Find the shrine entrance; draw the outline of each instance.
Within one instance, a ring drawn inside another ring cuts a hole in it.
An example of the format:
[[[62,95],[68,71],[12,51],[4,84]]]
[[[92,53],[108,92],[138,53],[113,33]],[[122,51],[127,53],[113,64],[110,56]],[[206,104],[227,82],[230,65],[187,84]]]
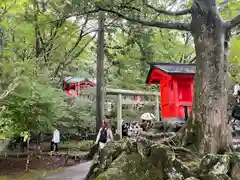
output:
[[[117,129],[116,133],[120,138],[121,140],[122,136],[122,130],[123,114],[122,116],[123,106],[126,105],[134,104],[137,105],[153,105],[154,107],[155,121],[159,121],[160,120],[159,99],[160,94],[157,92],[150,92],[136,91],[128,90],[116,89],[106,88],[105,91],[105,101],[109,101],[110,100],[115,102],[116,108]],[[89,88],[84,91],[84,94],[87,94],[91,96],[95,96],[96,94],[96,88],[94,87],[90,88]],[[142,97],[141,101],[131,100],[127,98],[126,97],[127,96],[132,96],[137,97],[135,96],[146,97],[153,97],[148,99],[151,99],[149,100],[144,100]],[[125,96],[125,97],[124,99],[123,96]]]

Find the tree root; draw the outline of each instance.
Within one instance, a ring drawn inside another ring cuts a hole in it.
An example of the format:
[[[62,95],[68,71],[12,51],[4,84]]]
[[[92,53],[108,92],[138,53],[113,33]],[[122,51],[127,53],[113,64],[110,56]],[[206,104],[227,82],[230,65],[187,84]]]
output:
[[[144,137],[150,140],[157,140],[165,138],[171,137],[176,135],[177,134],[173,132],[163,133],[156,133],[146,132],[142,132],[140,136]]]
[[[144,137],[150,140],[156,141],[156,142],[160,144],[164,144],[168,146],[169,146],[170,150],[171,148],[173,152],[184,153],[188,154],[193,157],[199,159],[199,157],[192,151],[191,150],[181,146],[181,140],[183,136],[182,136],[186,127],[187,126],[183,126],[177,133],[173,132],[160,133],[144,132],[141,133],[141,137]]]
[[[171,144],[176,145],[174,139],[177,138],[177,134],[175,132],[173,135],[168,137],[169,138],[165,138],[159,141],[158,142],[162,144],[170,145]]]

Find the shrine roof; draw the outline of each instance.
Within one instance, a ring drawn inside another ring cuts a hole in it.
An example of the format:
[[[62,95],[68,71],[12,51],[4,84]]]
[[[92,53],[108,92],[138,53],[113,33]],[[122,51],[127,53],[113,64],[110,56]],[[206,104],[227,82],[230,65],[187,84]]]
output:
[[[150,69],[147,76],[146,82],[148,85],[150,81],[151,81],[151,84],[157,84],[159,83],[159,79],[157,77],[157,79],[155,78],[152,79],[152,74],[153,72],[160,71],[160,73],[167,75],[194,75],[196,71],[196,65],[194,64],[189,64],[171,63],[167,63],[151,62],[153,63],[149,63],[150,67]],[[153,76],[154,77],[156,75],[153,75]],[[154,79],[156,80],[152,80]]]
[[[194,64],[187,64],[171,63],[164,63],[152,62],[154,63],[149,63],[151,69],[156,68],[160,70],[165,73],[174,75],[175,74],[195,74],[196,70],[196,65]]]
[[[90,79],[83,77],[68,76],[66,77],[62,80],[65,80],[63,81],[69,84],[71,83],[82,82],[90,82],[94,83],[96,82],[92,82]]]

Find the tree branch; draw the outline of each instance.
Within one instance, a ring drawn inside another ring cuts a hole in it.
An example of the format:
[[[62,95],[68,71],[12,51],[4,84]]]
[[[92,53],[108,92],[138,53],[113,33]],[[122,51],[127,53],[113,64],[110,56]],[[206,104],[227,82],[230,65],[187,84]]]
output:
[[[232,20],[227,22],[228,26],[228,28],[232,29],[233,28],[239,25],[240,23],[240,14],[237,15],[237,16],[232,19]]]
[[[55,77],[56,77],[58,73],[61,68],[65,68],[63,67],[67,64],[68,66],[69,62],[69,61],[67,61],[68,58],[77,47],[80,42],[82,39],[84,37],[93,32],[97,31],[98,30],[94,30],[90,31],[82,35],[82,36],[79,41],[79,38],[77,41],[69,51],[65,53],[65,58],[64,56],[63,60],[60,61],[57,67],[52,76]],[[90,43],[94,38],[95,38],[96,34],[88,41],[87,41],[85,45],[81,48],[79,52],[74,55],[74,58],[77,58],[84,50]],[[70,59],[72,60],[70,60],[72,63],[73,58]],[[68,62],[65,62],[66,61]]]
[[[18,87],[19,83],[18,84],[19,77],[17,77],[14,79],[13,80],[8,86],[5,90],[0,96],[0,100],[3,100],[5,98],[13,91]]]
[[[186,15],[191,13],[191,9],[187,9],[179,11],[171,11],[155,8],[154,6],[147,4],[146,5],[147,7],[151,9],[160,14],[168,15],[173,16],[177,16]]]
[[[86,47],[93,41],[97,34],[96,33],[93,37],[92,35],[92,38],[86,42],[86,44],[78,51],[80,52],[78,52],[72,57],[70,61],[67,62],[63,65],[65,66],[69,65],[72,61],[82,54]]]
[[[84,37],[92,33],[97,31],[98,30],[94,29],[90,31],[83,34],[82,30],[83,30],[83,27],[81,31],[79,36],[78,37],[77,41],[75,43],[68,52],[65,53],[65,56],[64,61],[67,59],[78,46],[80,42],[81,42]]]
[[[8,8],[7,6],[8,4],[7,0],[5,0],[3,4],[4,4],[4,8],[3,6],[1,7],[0,8],[0,14],[1,12],[0,17],[0,22],[4,19],[4,15],[6,15],[11,8],[12,8],[15,3],[16,5],[16,0],[12,3],[11,4]]]
[[[87,15],[84,22],[80,31],[80,41],[83,36],[84,30],[89,20],[89,14],[87,14]]]
[[[196,57],[195,57],[189,61],[189,64],[191,64],[195,63],[196,59]]]
[[[56,40],[58,36],[57,37],[60,27],[64,24],[65,20],[66,19],[62,19],[62,20],[57,21],[55,26],[51,28],[50,32],[50,36],[48,40],[44,43],[44,47],[42,47],[42,52],[43,50],[45,55],[44,58],[46,63],[54,46],[54,40]]]
[[[116,11],[110,9],[106,9],[101,7],[98,8],[101,10],[107,12],[112,13],[116,15],[121,18],[134,22],[139,23],[143,25],[148,26],[162,28],[170,29],[181,30],[190,31],[190,24],[186,23],[174,22],[168,22],[152,21],[146,21],[139,19],[135,19],[124,15]]]
[[[218,4],[220,6],[224,5],[230,2],[232,0],[224,0]]]
[[[71,17],[78,16],[80,16],[88,14],[93,14],[98,12],[99,10],[98,8],[90,9],[91,10],[84,8],[84,10],[80,12],[66,13],[68,14],[64,15],[65,19],[67,19]],[[60,12],[58,8],[60,6],[58,6],[51,1],[50,0],[49,4],[57,13],[62,14],[61,10]]]

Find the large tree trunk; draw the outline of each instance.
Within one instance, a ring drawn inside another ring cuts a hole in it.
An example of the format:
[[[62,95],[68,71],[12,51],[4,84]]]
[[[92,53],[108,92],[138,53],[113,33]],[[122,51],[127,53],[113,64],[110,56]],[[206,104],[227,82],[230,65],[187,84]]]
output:
[[[227,57],[225,54],[226,47],[225,42],[227,30],[216,11],[216,7],[215,0],[200,0],[193,2],[192,23],[192,33],[195,43],[195,48],[197,57],[196,61],[195,90],[192,114],[187,124],[184,141],[186,146],[193,145],[200,154],[209,153],[217,153],[226,150],[231,142],[229,137],[231,137],[227,122],[227,108],[228,94],[227,96],[228,66]]]

